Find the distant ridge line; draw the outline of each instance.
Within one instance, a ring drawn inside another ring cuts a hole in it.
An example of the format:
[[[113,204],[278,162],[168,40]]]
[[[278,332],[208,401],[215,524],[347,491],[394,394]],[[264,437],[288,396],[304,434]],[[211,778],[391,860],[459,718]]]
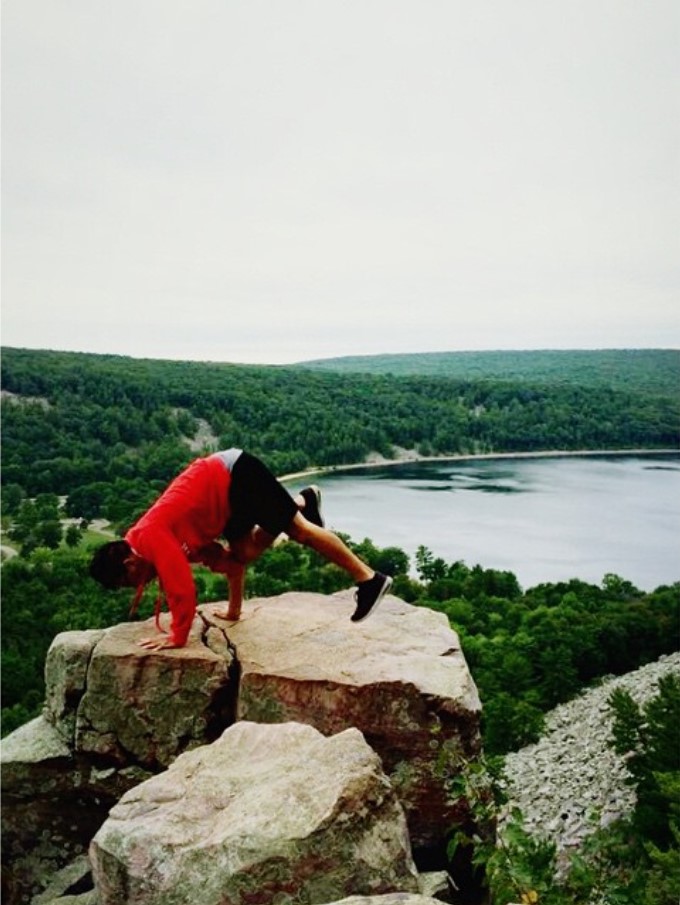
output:
[[[296,367],[307,370],[347,374],[356,373],[400,377],[437,377],[463,380],[510,381],[539,384],[561,384],[609,387],[637,392],[643,391],[677,396],[680,391],[680,349],[663,349],[536,350],[456,351],[451,352],[393,353],[347,356],[299,362]]]

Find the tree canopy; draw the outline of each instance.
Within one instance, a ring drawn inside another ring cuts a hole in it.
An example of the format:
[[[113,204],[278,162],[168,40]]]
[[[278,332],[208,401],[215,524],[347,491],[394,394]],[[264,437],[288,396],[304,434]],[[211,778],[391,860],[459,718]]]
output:
[[[144,506],[144,486],[156,491],[196,454],[202,450],[239,446],[263,458],[279,476],[313,466],[329,466],[361,462],[374,452],[390,457],[397,446],[413,449],[424,455],[587,449],[677,448],[680,431],[680,403],[674,394],[650,389],[650,380],[575,384],[571,381],[487,380],[442,376],[325,373],[308,369],[132,359],[124,357],[5,348],[2,358],[3,485],[17,485],[29,496],[50,492],[71,498],[69,508],[74,516],[106,515],[116,497]],[[110,487],[118,485],[108,501],[104,485]]]

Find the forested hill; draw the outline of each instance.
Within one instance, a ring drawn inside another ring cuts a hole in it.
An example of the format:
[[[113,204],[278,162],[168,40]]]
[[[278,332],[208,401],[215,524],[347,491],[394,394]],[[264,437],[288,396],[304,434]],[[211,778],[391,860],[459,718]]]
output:
[[[101,513],[116,522],[129,516],[125,506],[142,502],[199,451],[237,445],[263,457],[277,474],[285,474],[315,465],[335,465],[363,461],[375,451],[389,458],[399,446],[427,455],[617,448],[677,448],[680,431],[680,402],[666,379],[664,393],[654,382],[654,353],[641,377],[639,362],[630,372],[620,363],[616,388],[607,381],[578,383],[493,379],[324,372],[297,367],[255,366],[136,359],[115,356],[6,348],[2,352],[3,484],[19,486],[26,494],[55,493],[68,497],[72,515],[93,517],[94,500],[109,495],[116,503],[115,512]]]
[[[680,391],[680,349],[612,349],[603,350],[473,351],[350,356],[300,362],[300,367],[334,372],[432,376],[471,380],[496,380],[607,387],[624,390],[676,394]]]
[[[124,357],[6,348],[2,350],[2,539],[15,553],[2,564],[2,688],[3,732],[10,731],[41,711],[44,656],[57,631],[102,627],[125,619],[130,601],[129,591],[106,592],[87,575],[92,547],[126,529],[191,458],[210,449],[239,445],[262,457],[278,475],[312,466],[360,462],[376,451],[390,458],[399,446],[425,455],[589,449],[678,448],[680,404],[676,393],[653,386],[651,379],[587,384],[486,378],[337,373],[295,368],[142,360]],[[420,581],[410,578],[408,555],[394,547],[381,551],[366,539],[354,548],[372,567],[395,575],[395,593],[406,600],[440,609],[454,623],[484,701],[486,747],[499,752],[536,737],[542,713],[600,675],[627,671],[677,647],[677,586],[643,594],[618,576],[607,576],[601,589],[577,581],[522,591],[514,575],[459,562],[447,564],[422,547],[415,559]],[[289,589],[331,593],[348,585],[347,575],[294,544],[282,544],[249,569],[248,594],[272,597]],[[202,571],[196,579],[201,602],[225,598],[224,578]],[[151,613],[151,594],[142,608]]]

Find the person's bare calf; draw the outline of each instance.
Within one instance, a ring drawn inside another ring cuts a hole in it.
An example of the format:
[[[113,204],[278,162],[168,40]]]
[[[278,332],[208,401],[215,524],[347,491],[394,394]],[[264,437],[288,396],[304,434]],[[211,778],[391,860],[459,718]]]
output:
[[[308,522],[299,511],[294,518],[288,530],[289,537],[296,542],[309,547],[329,561],[346,571],[357,583],[371,579],[375,572],[355,555],[338,536],[329,530]]]

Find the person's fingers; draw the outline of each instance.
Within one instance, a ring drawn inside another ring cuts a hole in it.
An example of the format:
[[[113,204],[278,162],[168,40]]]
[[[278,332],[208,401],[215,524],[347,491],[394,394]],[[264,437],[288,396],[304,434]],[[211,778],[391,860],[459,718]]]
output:
[[[175,647],[175,645],[170,644],[166,641],[153,638],[147,638],[139,641],[137,646],[139,646],[152,651]]]
[[[235,615],[231,613],[227,610],[221,609],[223,610],[215,610],[211,613],[214,617],[234,622],[239,620],[240,616],[240,613]]]

